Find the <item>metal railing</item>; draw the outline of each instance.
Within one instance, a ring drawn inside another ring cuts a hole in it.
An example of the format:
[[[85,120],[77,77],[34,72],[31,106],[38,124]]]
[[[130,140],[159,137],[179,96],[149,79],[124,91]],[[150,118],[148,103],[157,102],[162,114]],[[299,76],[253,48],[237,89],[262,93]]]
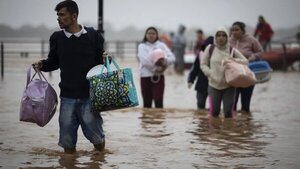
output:
[[[31,58],[35,60],[41,59],[46,57],[49,51],[49,45],[48,41],[42,40],[2,40],[1,43],[1,71],[1,78],[4,78],[5,64],[9,59],[13,59],[14,62],[19,62],[21,58]],[[111,53],[115,57],[121,59],[137,59],[137,54],[138,46],[140,42],[138,41],[106,41],[105,45],[105,49]],[[296,42],[287,42],[271,41],[272,48],[282,48],[284,53],[286,53],[286,50],[289,45]],[[186,51],[192,51],[196,42],[192,41],[187,44]],[[287,67],[286,60],[284,56],[282,59],[283,66],[282,69],[286,71]]]
[[[5,77],[4,76],[5,69],[6,65],[5,64],[11,61],[15,63],[19,62],[23,61],[19,59],[25,59],[28,61],[41,59],[46,57],[49,51],[49,45],[48,41],[40,40],[2,40],[0,46],[1,44],[1,78]],[[141,42],[135,41],[110,41],[105,43],[105,49],[111,53],[114,57],[122,59],[126,58],[127,59],[136,59],[137,55],[138,44]],[[26,59],[27,58],[31,58],[30,59]]]

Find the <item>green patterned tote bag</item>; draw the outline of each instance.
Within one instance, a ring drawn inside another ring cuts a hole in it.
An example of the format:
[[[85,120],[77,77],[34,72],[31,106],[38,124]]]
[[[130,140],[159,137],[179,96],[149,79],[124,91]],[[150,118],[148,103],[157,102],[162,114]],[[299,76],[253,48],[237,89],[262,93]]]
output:
[[[137,106],[139,104],[135,85],[133,80],[132,69],[128,68],[121,69],[114,59],[112,59],[112,62],[116,68],[116,70],[111,70],[110,63],[109,65],[108,57],[106,57],[106,66],[102,66],[100,73],[86,78],[89,80],[90,86],[90,90],[91,108],[93,112],[98,112],[125,108]],[[103,70],[106,69],[106,71]]]

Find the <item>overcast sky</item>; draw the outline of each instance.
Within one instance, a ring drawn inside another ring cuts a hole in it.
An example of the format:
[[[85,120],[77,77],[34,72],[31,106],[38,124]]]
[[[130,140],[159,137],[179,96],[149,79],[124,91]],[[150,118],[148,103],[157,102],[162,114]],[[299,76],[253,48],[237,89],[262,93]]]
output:
[[[133,26],[139,29],[144,29],[149,26],[156,26],[163,29],[176,30],[179,24],[184,24],[189,28],[201,28],[204,30],[214,30],[220,25],[230,26],[235,20],[243,21],[248,25],[253,27],[256,25],[258,15],[263,15],[266,19],[273,27],[274,29],[291,27],[300,25],[300,0],[104,0],[104,22],[109,22],[116,31],[129,26]],[[56,16],[54,9],[55,5],[61,0],[0,0],[0,24],[6,24],[18,28],[25,24],[35,25],[33,26],[45,25],[51,28],[57,27]],[[98,0],[75,0],[78,4],[80,12],[79,17],[79,22],[84,23],[97,24],[98,8]]]

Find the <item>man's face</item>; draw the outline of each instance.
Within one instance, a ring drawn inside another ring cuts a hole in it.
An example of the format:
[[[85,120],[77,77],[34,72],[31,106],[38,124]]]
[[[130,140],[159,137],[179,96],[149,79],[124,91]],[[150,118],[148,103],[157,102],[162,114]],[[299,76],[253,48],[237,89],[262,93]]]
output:
[[[59,26],[62,29],[67,29],[71,26],[70,25],[74,24],[77,18],[76,14],[72,14],[69,12],[68,12],[66,7],[63,8],[61,8],[57,13],[57,17],[58,15],[57,19]]]

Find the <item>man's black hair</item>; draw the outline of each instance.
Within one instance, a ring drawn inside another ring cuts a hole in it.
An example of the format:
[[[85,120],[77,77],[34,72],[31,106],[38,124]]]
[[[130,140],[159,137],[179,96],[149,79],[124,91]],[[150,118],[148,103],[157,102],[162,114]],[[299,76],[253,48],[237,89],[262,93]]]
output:
[[[56,5],[55,10],[56,12],[57,10],[57,12],[61,10],[61,9],[66,7],[67,11],[71,13],[71,14],[75,14],[74,13],[78,15],[79,14],[79,10],[77,5],[76,2],[75,2],[71,0],[67,0],[63,1]]]

